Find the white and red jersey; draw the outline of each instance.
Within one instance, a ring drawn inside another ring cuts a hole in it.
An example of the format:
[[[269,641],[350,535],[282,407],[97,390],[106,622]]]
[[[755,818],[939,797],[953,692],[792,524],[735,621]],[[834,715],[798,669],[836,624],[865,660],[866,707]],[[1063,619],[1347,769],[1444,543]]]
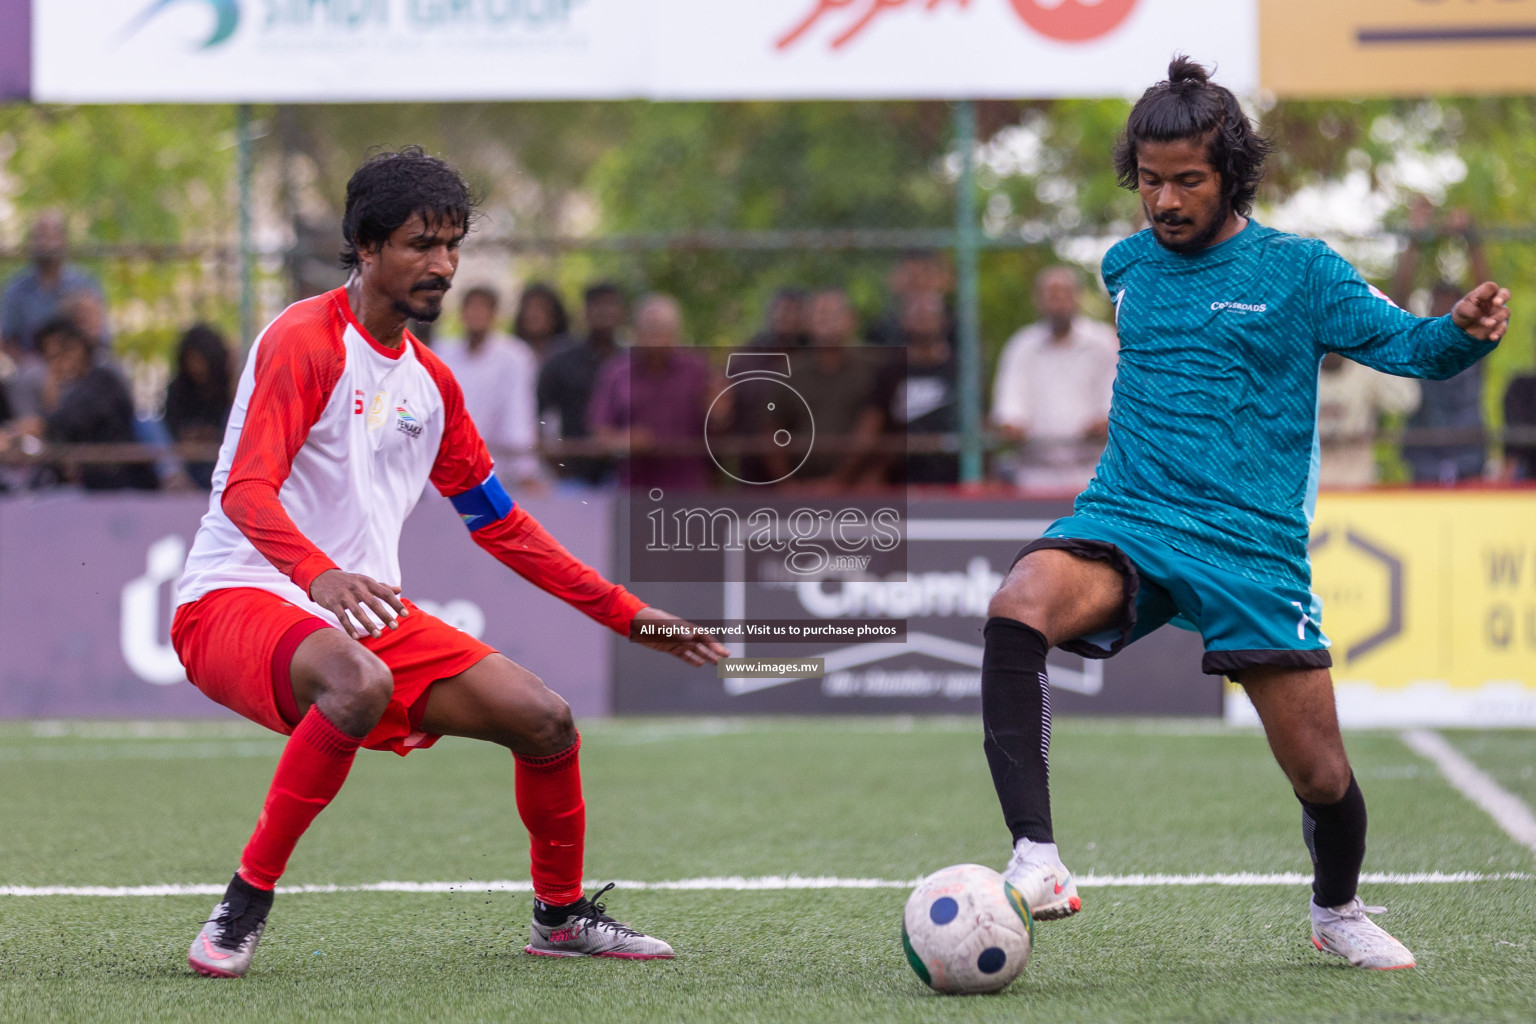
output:
[[[398,547],[402,526],[429,481],[444,495],[459,499],[489,485],[495,488],[491,458],[464,406],[459,385],[441,361],[409,333],[398,350],[379,345],[354,318],[344,288],[290,305],[257,339],[242,373],[214,475],[210,507],[203,518],[178,587],[178,601],[188,603],[218,589],[244,587],[266,590],[333,623],[336,617],[309,598],[309,586],[318,575],[335,567],[401,587]],[[527,579],[622,633],[643,603],[570,555],[523,511],[508,500],[491,515],[463,516],[476,542]]]

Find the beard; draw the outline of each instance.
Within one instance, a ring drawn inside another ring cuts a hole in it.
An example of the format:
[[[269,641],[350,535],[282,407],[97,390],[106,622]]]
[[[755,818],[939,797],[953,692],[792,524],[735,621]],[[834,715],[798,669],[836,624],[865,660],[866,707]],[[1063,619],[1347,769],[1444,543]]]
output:
[[[434,322],[442,314],[444,298],[452,283],[442,277],[433,277],[419,282],[412,287],[410,296],[394,300],[394,308],[396,312],[408,318],[419,322],[428,323]],[[417,292],[432,290],[442,288],[442,294],[417,297]]]
[[[1218,209],[1209,222],[1184,241],[1172,242],[1166,239],[1158,229],[1158,225],[1184,224],[1193,222],[1188,218],[1165,214],[1153,218],[1147,210],[1148,220],[1152,223],[1154,238],[1168,251],[1180,254],[1188,254],[1208,247],[1224,227],[1231,213],[1230,202],[1224,199]]]

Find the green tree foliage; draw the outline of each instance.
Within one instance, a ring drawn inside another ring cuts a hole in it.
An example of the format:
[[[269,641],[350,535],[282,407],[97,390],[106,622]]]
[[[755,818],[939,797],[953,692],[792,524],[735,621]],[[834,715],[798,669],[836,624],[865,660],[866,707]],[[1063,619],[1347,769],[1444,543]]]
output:
[[[636,236],[732,230],[951,228],[957,165],[947,105],[936,103],[584,103],[365,105],[258,108],[258,201],[267,213],[311,224],[316,262],[332,261],[345,179],[369,148],[418,143],[457,162],[485,199],[484,237],[592,234]],[[1258,111],[1277,148],[1259,204],[1263,218],[1302,193],[1361,175],[1391,203],[1386,226],[1404,228],[1414,160],[1442,168],[1430,195],[1442,209],[1466,208],[1485,237],[1494,274],[1515,291],[1517,327],[1490,363],[1490,410],[1510,373],[1533,363],[1532,332],[1522,308],[1536,289],[1536,192],[1525,169],[1536,165],[1536,99],[1515,97],[1410,101],[1280,102]],[[227,107],[58,107],[0,106],[0,167],[20,216],[52,204],[69,209],[80,242],[158,245],[233,244],[235,228],[233,111]],[[1066,259],[1093,271],[1104,248],[1140,225],[1137,200],[1115,183],[1109,153],[1129,108],[1122,100],[979,104],[978,201],[992,247],[982,259],[982,329],[989,354],[1033,314],[1032,277],[1046,263]],[[569,296],[594,276],[613,276],[634,290],[654,288],[676,293],[688,309],[690,337],[703,343],[738,342],[755,331],[770,293],[782,285],[847,287],[865,316],[879,315],[886,301],[885,274],[897,253],[838,250],[717,252],[684,245],[676,248],[521,255],[520,272],[554,278]],[[211,316],[232,328],[236,289],[230,260],[98,259],[124,341],[143,350],[161,348],[192,315]],[[1456,270],[1460,242],[1434,237],[1426,242],[1425,274]],[[1107,304],[1089,289],[1100,315]]]
[[[229,107],[98,106],[58,107],[0,105],[0,171],[12,182],[18,229],[35,211],[54,206],[67,212],[79,259],[99,274],[113,311],[119,349],[148,356],[168,351],[179,329],[193,318],[207,318],[232,329],[237,298],[232,253],[222,257],[212,249],[232,243],[235,225],[233,114]],[[205,256],[166,258],[167,253],[200,246],[211,248]]]

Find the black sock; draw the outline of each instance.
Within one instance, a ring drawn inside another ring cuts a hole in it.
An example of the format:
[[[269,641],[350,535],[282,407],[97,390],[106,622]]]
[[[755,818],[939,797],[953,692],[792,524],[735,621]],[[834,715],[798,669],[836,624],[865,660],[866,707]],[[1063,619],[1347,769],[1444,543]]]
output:
[[[1322,805],[1299,799],[1303,809],[1303,836],[1314,865],[1314,902],[1323,908],[1340,906],[1354,900],[1365,852],[1367,814],[1363,796],[1352,773],[1349,785],[1343,797],[1337,803]]]
[[[1050,809],[1048,753],[1051,720],[1046,661],[1049,645],[1043,633],[1014,619],[993,617],[985,625],[981,690],[984,748],[1005,820],[1015,842],[1022,838],[1041,843],[1054,843]]]
[[[534,904],[534,913],[535,919],[545,926],[555,926],[564,923],[569,917],[573,909],[579,902],[563,905],[551,905],[535,897]]]
[[[228,903],[232,898],[244,900],[247,905],[259,907],[269,911],[274,901],[274,891],[262,889],[251,884],[236,873],[227,888],[224,900]]]

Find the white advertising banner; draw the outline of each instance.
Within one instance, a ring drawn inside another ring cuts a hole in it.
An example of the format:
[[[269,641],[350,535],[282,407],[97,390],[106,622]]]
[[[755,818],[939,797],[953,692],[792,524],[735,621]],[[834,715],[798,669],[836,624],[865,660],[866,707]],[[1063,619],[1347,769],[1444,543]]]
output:
[[[1257,0],[45,0],[33,12],[33,97],[43,102],[319,102],[620,98],[694,99],[805,98],[977,98],[1134,95],[1164,75],[1169,57],[1179,51],[1219,66],[1221,81],[1243,93],[1258,83]]]
[[[1251,0],[740,0],[664,0],[667,17],[655,40],[651,82],[653,95],[664,98],[717,99],[776,98],[996,98],[1134,96],[1165,75],[1170,57],[1178,51],[1220,66],[1220,81],[1239,92],[1251,92],[1258,84],[1257,10]]]
[[[645,94],[648,27],[654,14],[650,0],[36,0],[33,17],[33,99],[43,102],[318,102],[545,99],[631,97]]]

